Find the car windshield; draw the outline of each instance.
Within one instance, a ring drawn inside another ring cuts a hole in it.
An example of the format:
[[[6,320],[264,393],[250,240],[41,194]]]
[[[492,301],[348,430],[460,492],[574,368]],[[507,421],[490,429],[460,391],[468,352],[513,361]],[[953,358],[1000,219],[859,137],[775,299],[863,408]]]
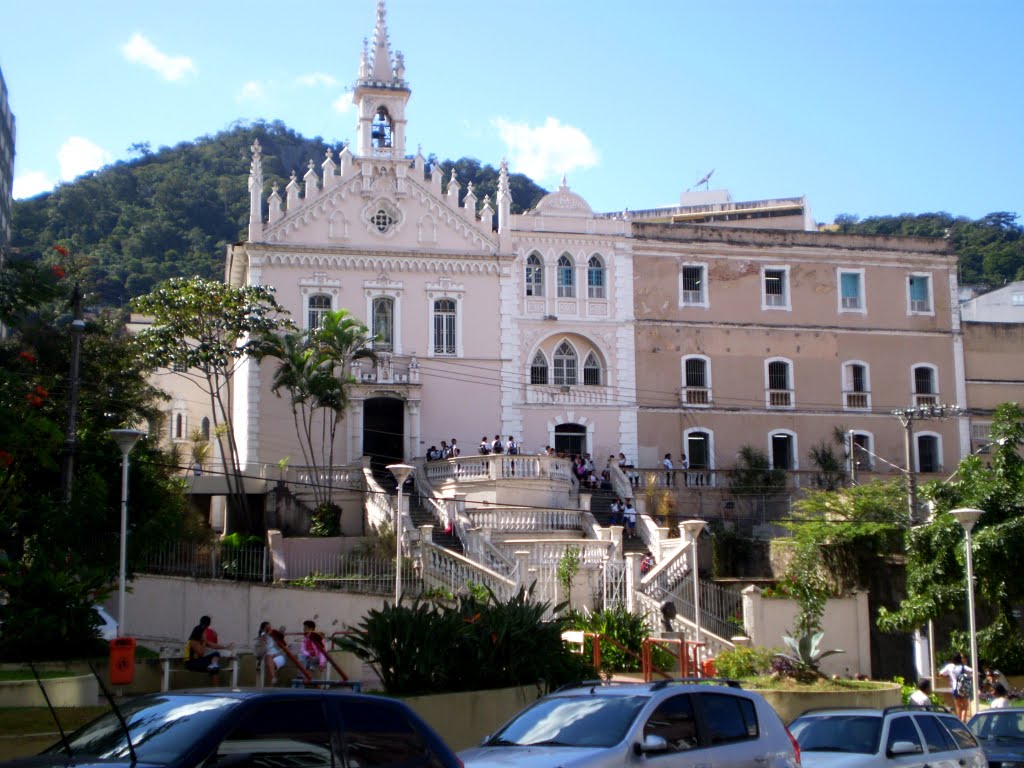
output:
[[[987,740],[1018,741],[1024,742],[1024,711],[1014,708],[999,712],[992,712],[978,716],[970,721],[969,728],[977,738]]]
[[[120,708],[127,725],[136,755],[140,761],[164,765],[178,758],[198,740],[202,734],[229,709],[237,705],[239,700],[223,697],[176,695],[162,695],[133,700]],[[115,714],[110,711],[69,736],[72,756],[105,759],[130,758],[124,730]],[[47,753],[67,753],[65,746],[61,743],[48,748]]]
[[[573,747],[610,747],[622,741],[642,708],[649,699],[645,696],[604,696],[582,695],[578,696],[558,696],[542,700],[523,712],[488,741],[488,746],[518,746],[539,745]]]
[[[881,716],[865,715],[816,715],[799,718],[790,725],[790,731],[799,744],[801,752],[823,751],[874,754],[878,751],[882,720]]]

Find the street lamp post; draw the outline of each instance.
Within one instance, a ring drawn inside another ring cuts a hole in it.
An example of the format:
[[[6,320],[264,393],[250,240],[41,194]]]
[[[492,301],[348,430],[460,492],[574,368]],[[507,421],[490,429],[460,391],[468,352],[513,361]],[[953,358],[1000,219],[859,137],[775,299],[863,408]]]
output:
[[[972,543],[972,529],[984,511],[976,508],[959,508],[950,511],[964,529],[966,536],[965,546],[967,578],[968,612],[971,661],[971,668],[974,672],[974,684],[972,688],[972,714],[977,714],[979,710],[979,675],[978,665],[974,589]]]
[[[396,545],[395,606],[399,605],[401,598],[402,546],[402,503],[404,482],[413,470],[413,466],[401,463],[386,466],[398,482],[396,501],[395,527]]]
[[[692,544],[692,554],[693,558],[692,573],[694,596],[694,606],[695,642],[700,643],[701,639],[700,594],[698,559],[698,537],[707,525],[706,521],[697,519],[684,521],[681,526],[686,530]]]
[[[906,469],[908,485],[908,498],[909,524],[913,526],[917,519],[918,514],[917,491],[917,471],[915,467],[913,432],[915,422],[925,420],[943,420],[960,416],[964,411],[957,405],[934,405],[928,406],[922,405],[908,408],[894,409],[891,413],[899,419],[905,431],[904,438]]]
[[[129,454],[139,439],[145,434],[141,431],[134,429],[114,429],[109,431],[122,453],[122,477],[121,496],[119,562],[118,603],[118,625],[117,630],[118,636],[124,636],[126,624],[125,607],[126,575],[127,506],[129,469]]]

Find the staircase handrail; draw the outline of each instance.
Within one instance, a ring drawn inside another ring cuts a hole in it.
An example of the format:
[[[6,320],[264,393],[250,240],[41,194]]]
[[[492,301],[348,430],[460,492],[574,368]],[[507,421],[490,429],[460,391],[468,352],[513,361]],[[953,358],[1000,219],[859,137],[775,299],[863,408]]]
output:
[[[656,563],[653,569],[642,578],[640,584],[640,591],[650,595],[655,588],[660,588],[669,593],[689,575],[691,567],[690,559],[691,543],[687,542],[675,550],[668,550],[658,547],[658,554],[655,554]]]
[[[616,464],[609,465],[609,472],[614,492],[618,498],[625,499],[634,498],[638,489],[634,488],[623,470]]]
[[[635,597],[643,615],[647,618],[648,624],[654,631],[660,630],[663,619],[660,600],[638,590]],[[735,644],[702,626],[700,639],[705,645],[705,656],[716,656],[723,651],[735,649]],[[689,638],[694,638],[696,634],[696,624],[690,619],[678,612],[670,621],[673,631],[679,632]]]
[[[430,506],[437,522],[446,528],[449,519],[452,523],[452,531],[458,538],[468,558],[477,561],[515,581],[518,577],[518,563],[508,558],[490,542],[466,512],[462,504],[456,499],[439,496],[437,491],[433,488],[425,471],[417,471],[415,475],[416,488],[420,495]],[[425,465],[425,461],[417,460],[417,467],[421,470]]]
[[[518,587],[518,582],[457,553],[439,546],[428,540],[420,538],[420,552],[422,560],[422,575],[425,582],[429,580],[455,593],[470,581],[481,584],[491,589],[500,600],[505,600],[512,596]]]
[[[391,526],[393,511],[389,493],[377,483],[369,466],[363,466],[364,481],[366,485],[365,502],[366,518],[369,523],[377,529],[383,523]],[[395,533],[401,536],[403,551],[407,551],[416,531],[415,525],[409,513],[408,498],[404,493],[402,498],[403,504],[400,513],[400,530]]]
[[[508,506],[500,508],[493,507],[472,509],[470,517],[474,525],[494,531],[514,533],[524,532],[581,530],[583,526],[582,511],[573,509],[553,508],[534,508],[524,509]]]

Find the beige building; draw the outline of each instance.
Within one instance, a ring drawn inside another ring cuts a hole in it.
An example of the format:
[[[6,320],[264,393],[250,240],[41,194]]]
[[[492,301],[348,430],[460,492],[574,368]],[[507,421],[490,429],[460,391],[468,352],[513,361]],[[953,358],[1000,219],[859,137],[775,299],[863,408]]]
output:
[[[904,457],[903,430],[892,409],[964,402],[962,355],[955,312],[956,282],[955,258],[942,240],[833,235],[813,232],[750,230],[720,227],[633,223],[634,262],[637,275],[635,298],[640,460],[648,467],[670,452],[677,467],[680,453],[686,453],[692,470],[730,469],[741,446],[750,445],[767,455],[775,468],[809,470],[809,447],[831,439],[834,430],[854,431],[860,470],[888,471]],[[965,447],[960,420],[915,423],[916,470],[938,473],[955,465]]]

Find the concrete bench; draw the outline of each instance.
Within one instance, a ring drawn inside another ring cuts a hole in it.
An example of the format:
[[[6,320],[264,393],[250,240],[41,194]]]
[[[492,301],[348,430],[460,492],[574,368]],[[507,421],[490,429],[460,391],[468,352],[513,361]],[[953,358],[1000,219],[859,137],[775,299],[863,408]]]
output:
[[[184,667],[184,654],[182,649],[165,647],[160,649],[159,657],[162,670],[161,692],[166,692],[170,690],[171,673],[187,673],[195,675],[202,675],[209,679],[211,673],[189,670]],[[218,651],[221,655],[221,662],[220,673],[230,672],[231,678],[230,687],[238,687],[238,675],[239,669],[238,658],[233,650],[223,649]]]

